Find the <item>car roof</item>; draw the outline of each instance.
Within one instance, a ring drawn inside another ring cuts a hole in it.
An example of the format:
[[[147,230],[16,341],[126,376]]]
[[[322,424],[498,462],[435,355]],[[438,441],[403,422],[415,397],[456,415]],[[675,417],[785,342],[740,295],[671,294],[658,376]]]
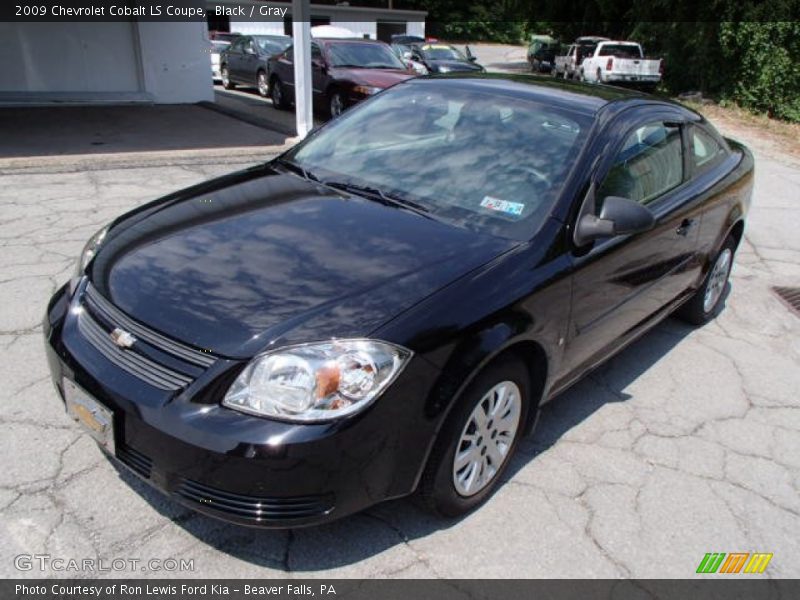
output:
[[[592,85],[529,74],[477,73],[454,73],[442,75],[436,74],[407,80],[403,85],[430,82],[495,93],[501,92],[510,95],[537,101],[556,107],[591,115],[595,115],[604,108],[614,103],[639,104],[659,104],[671,107],[677,106],[689,111],[680,105],[632,90],[603,85]]]
[[[350,43],[355,42],[371,44],[379,44],[383,45],[386,43],[379,40],[376,40],[356,37],[352,38],[321,37],[317,38],[311,38],[315,41],[322,42],[327,44],[330,43],[345,42]]]

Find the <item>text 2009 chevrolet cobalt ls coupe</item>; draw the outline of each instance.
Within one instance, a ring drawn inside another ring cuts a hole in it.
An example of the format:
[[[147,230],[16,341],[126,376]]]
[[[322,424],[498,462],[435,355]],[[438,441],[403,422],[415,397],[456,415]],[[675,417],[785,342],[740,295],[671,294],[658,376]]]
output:
[[[85,424],[104,448],[154,486],[196,510],[242,524],[288,527],[323,522],[414,491],[439,515],[458,515],[479,505],[498,484],[522,435],[532,428],[541,405],[675,310],[698,325],[714,317],[723,305],[733,255],[741,239],[752,188],[753,160],[746,148],[722,138],[703,118],[684,108],[631,92],[532,78],[483,75],[408,80],[344,114],[274,161],[172,194],[118,218],[88,241],[75,278],[52,298],[44,324],[52,376],[70,414]]]

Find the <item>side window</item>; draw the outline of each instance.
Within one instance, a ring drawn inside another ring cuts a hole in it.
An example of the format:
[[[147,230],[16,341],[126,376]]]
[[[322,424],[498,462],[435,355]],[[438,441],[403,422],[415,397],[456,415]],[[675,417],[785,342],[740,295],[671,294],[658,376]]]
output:
[[[241,38],[236,40],[231,44],[230,49],[231,52],[239,53],[242,52],[242,40]]]
[[[700,127],[696,125],[692,127],[692,158],[695,172],[702,171],[713,166],[723,159],[726,153],[725,149],[721,146],[711,134]]]
[[[293,62],[293,46],[291,46],[284,52],[284,57],[287,61],[292,62]]]
[[[607,196],[620,196],[645,204],[652,202],[666,192],[680,184],[683,179],[683,163],[680,127],[659,122],[641,126],[627,137],[612,166],[599,189],[598,204]]]
[[[322,53],[320,47],[316,44],[311,44],[311,57],[312,61],[317,61],[321,62],[323,60]]]

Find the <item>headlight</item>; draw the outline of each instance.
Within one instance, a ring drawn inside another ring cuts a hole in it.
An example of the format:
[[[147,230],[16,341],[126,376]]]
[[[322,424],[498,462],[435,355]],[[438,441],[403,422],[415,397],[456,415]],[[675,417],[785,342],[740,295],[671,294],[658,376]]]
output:
[[[447,73],[451,71],[451,68],[446,66],[440,66],[438,70],[439,73]]]
[[[82,251],[76,266],[75,274],[70,281],[70,295],[74,292],[78,282],[83,275],[87,266],[94,257],[101,246],[108,232],[108,225],[101,229],[92,235],[86,243]]]
[[[256,415],[303,422],[323,421],[350,415],[365,408],[388,387],[405,366],[412,355],[411,351],[389,343],[371,340],[335,340],[330,342],[290,346],[262,354],[252,360],[231,386],[223,401],[223,405],[236,410]]]
[[[353,89],[356,93],[360,93],[366,95],[372,95],[376,94],[382,90],[382,88],[373,86],[357,85]]]

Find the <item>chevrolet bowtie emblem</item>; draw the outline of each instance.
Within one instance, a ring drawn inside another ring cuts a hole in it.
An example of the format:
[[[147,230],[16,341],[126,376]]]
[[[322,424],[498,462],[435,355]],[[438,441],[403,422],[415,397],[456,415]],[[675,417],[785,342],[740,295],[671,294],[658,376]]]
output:
[[[115,328],[110,334],[112,341],[118,346],[122,348],[128,348],[132,347],[137,340],[132,334],[119,328]]]

